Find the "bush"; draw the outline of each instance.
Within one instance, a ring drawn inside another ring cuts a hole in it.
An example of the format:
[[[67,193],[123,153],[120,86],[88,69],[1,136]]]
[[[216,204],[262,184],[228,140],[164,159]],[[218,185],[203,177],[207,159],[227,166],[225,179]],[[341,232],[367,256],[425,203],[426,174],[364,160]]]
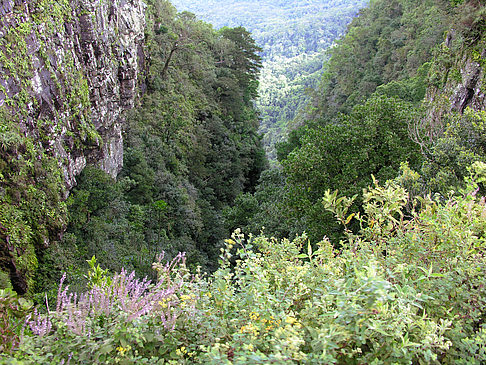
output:
[[[17,293],[9,288],[5,289],[0,289],[0,353],[9,353],[17,348],[20,342],[20,335],[24,322],[29,310],[32,310],[32,303],[24,298],[18,297]]]
[[[57,308],[44,315],[34,313],[28,318],[26,332],[15,357],[23,363],[57,363],[184,364],[411,364],[480,364],[486,361],[485,341],[486,263],[484,256],[486,224],[486,200],[470,193],[441,202],[428,197],[409,202],[407,190],[391,182],[381,187],[375,180],[375,185],[364,192],[364,214],[347,214],[353,199],[338,197],[337,193],[327,192],[322,203],[345,227],[346,238],[338,252],[327,238],[313,247],[304,234],[293,241],[263,237],[245,237],[237,230],[221,251],[219,269],[210,276],[188,273],[182,253],[166,265],[159,261],[153,265],[159,276],[156,283],[137,279],[123,271],[111,278],[92,261],[88,277],[91,289],[82,294],[70,293],[62,281],[59,289]],[[359,232],[350,231],[350,220],[356,220]],[[411,206],[407,211],[411,218],[405,219],[404,209]]]

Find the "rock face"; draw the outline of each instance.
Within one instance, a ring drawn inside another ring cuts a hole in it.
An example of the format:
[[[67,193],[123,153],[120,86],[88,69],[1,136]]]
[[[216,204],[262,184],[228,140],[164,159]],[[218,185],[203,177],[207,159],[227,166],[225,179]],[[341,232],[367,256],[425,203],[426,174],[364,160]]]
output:
[[[466,56],[461,66],[460,72],[461,74],[461,81],[455,86],[451,83],[449,87],[454,87],[450,98],[451,106],[451,110],[462,113],[468,107],[469,107],[475,110],[483,110],[486,108],[485,95],[482,89],[483,82],[483,69],[480,63]],[[486,54],[483,54],[482,58],[486,58]]]
[[[463,113],[468,108],[478,111],[486,110],[486,97],[485,93],[486,87],[486,39],[477,40],[474,45],[467,47],[461,44],[462,40],[457,37],[456,33],[453,29],[448,34],[434,63],[430,77],[434,85],[428,89],[426,99],[428,103],[427,116],[424,122],[430,138],[434,138],[442,134],[444,129],[443,116],[451,112]]]
[[[133,107],[138,95],[143,89],[142,75],[145,69],[144,41],[145,25],[145,5],[142,0],[0,0],[0,286],[7,275],[12,286],[18,293],[23,294],[32,288],[38,265],[38,253],[59,239],[66,226],[67,214],[62,201],[76,182],[76,177],[88,163],[98,166],[115,177],[121,168],[123,160],[123,112]]]
[[[0,0],[0,108],[6,108],[25,134],[43,145],[44,150],[57,157],[63,170],[67,189],[75,185],[75,178],[89,162],[96,165],[115,177],[121,168],[123,159],[122,137],[123,121],[123,111],[132,108],[143,84],[141,75],[145,68],[144,41],[145,17],[145,5],[142,0]]]

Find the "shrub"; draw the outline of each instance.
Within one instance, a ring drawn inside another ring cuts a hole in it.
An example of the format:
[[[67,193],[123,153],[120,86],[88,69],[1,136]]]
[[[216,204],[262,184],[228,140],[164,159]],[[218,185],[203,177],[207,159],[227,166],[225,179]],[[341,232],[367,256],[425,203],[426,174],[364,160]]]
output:
[[[18,297],[17,293],[8,288],[6,289],[0,289],[0,353],[9,353],[16,349],[20,342],[20,335],[24,322],[29,310],[32,310],[32,303],[24,298]]]
[[[180,313],[179,294],[185,284],[182,277],[172,277],[172,272],[178,264],[184,266],[185,256],[181,254],[165,265],[158,264],[158,269],[165,274],[155,285],[146,279],[140,280],[135,278],[135,274],[123,271],[110,278],[102,277],[105,273],[92,265],[92,270],[88,276],[96,282],[90,281],[91,289],[82,294],[70,293],[68,286],[64,286],[65,275],[62,279],[59,288],[56,309],[43,316],[36,311],[26,320],[28,332],[16,356],[27,364],[52,363],[64,363],[72,361],[78,364],[109,363],[153,363],[152,358],[159,353],[165,339],[174,328],[176,320]]]
[[[327,238],[313,246],[304,234],[293,241],[263,237],[245,237],[237,230],[221,251],[219,269],[212,275],[191,274],[185,266],[183,254],[165,264],[160,260],[153,266],[157,273],[158,281],[138,280],[124,271],[111,277],[92,260],[88,291],[83,294],[70,293],[63,280],[59,288],[57,308],[46,315],[34,313],[28,318],[24,338],[14,356],[24,363],[52,363],[189,364],[411,364],[480,364],[486,361],[485,341],[486,267],[485,257],[486,200],[469,193],[443,201],[427,197],[410,202],[406,190],[392,182],[381,187],[375,180],[375,185],[364,192],[364,214],[347,214],[354,199],[339,197],[337,193],[327,192],[323,203],[345,227],[346,239],[337,251]],[[352,219],[361,230],[353,232],[349,227]]]

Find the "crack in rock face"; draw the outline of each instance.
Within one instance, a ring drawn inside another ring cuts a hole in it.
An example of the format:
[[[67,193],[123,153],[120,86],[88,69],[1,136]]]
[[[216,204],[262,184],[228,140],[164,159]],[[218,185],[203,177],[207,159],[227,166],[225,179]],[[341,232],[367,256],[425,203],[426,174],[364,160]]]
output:
[[[464,66],[461,70],[462,82],[458,84],[451,97],[451,110],[463,113],[468,106],[471,106],[475,108],[479,108],[478,102],[483,105],[481,98],[485,98],[480,94],[482,94],[480,82],[481,79],[482,69],[481,65],[477,62],[467,60]]]
[[[41,9],[41,2],[22,0],[0,0],[0,53],[12,45],[22,50],[16,54],[4,53],[9,63],[28,63],[28,69],[22,74],[15,75],[14,69],[0,59],[0,107],[9,105],[11,115],[16,115],[23,132],[43,144],[45,149],[59,160],[68,190],[76,184],[76,177],[88,163],[96,165],[115,178],[121,169],[123,161],[123,141],[122,136],[123,112],[133,107],[140,91],[144,88],[141,75],[145,67],[144,37],[146,4],[141,0],[70,0],[69,5],[53,5],[48,9]],[[20,99],[25,93],[28,97],[27,103],[12,106],[12,100]],[[56,6],[61,9],[54,15],[48,13]],[[38,120],[46,121],[40,129]],[[56,18],[61,11],[63,19]]]
[[[467,49],[455,59],[452,67],[441,66],[441,71],[445,73],[446,78],[442,85],[429,86],[425,99],[427,107],[426,115],[419,123],[419,128],[422,128],[425,137],[432,140],[441,136],[445,129],[444,120],[444,116],[450,113],[464,113],[468,107],[475,111],[482,111],[486,110],[485,79],[486,77],[484,65],[477,59],[486,60],[486,49],[483,49],[480,55]],[[444,43],[444,47],[451,48],[457,36],[456,32],[452,30],[447,35]]]

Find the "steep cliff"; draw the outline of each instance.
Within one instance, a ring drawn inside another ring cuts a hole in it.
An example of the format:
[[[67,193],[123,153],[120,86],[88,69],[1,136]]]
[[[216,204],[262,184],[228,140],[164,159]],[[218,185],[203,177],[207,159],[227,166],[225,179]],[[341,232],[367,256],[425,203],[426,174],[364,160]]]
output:
[[[137,93],[137,77],[144,64],[143,42],[144,38],[144,3],[140,0],[120,0],[116,1],[90,0],[53,1],[39,0],[35,1],[1,0],[0,7],[0,106],[5,105],[12,113],[17,115],[24,131],[37,139],[42,135],[47,137],[48,147],[63,163],[66,184],[70,187],[75,183],[75,177],[84,167],[87,161],[99,164],[104,170],[115,176],[121,167],[123,154],[121,138],[122,124],[122,111],[132,107]],[[47,121],[39,126],[38,120]]]
[[[65,208],[62,202],[67,195],[67,191],[76,183],[75,178],[88,163],[96,165],[115,177],[121,168],[123,159],[122,133],[123,127],[123,111],[132,108],[143,86],[141,74],[145,71],[144,37],[146,4],[141,0],[0,0],[0,249],[0,274],[9,276],[15,289],[25,293],[37,266],[36,251],[48,245],[62,230],[65,224]]]
[[[485,24],[484,15],[475,9],[468,9],[467,14],[471,17],[475,14],[474,21],[464,24],[459,21],[456,25],[457,29],[451,29],[447,34],[445,41],[437,51],[432,62],[429,77],[430,86],[427,91],[425,101],[427,108],[427,114],[420,127],[424,136],[426,135],[432,140],[442,135],[446,126],[444,121],[448,119],[443,117],[451,113],[463,114],[468,107],[477,112],[486,110],[486,38],[482,30]]]

